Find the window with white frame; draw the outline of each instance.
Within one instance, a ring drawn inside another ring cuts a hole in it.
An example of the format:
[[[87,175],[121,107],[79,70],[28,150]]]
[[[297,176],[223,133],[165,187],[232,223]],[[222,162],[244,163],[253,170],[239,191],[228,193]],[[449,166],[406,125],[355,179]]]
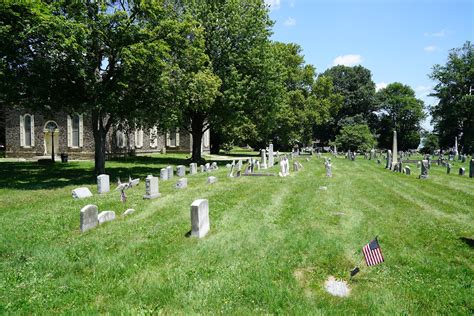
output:
[[[76,114],[75,112],[75,114],[67,116],[67,133],[68,147],[73,148],[78,148],[83,147],[83,115],[81,114]]]
[[[142,148],[143,146],[143,129],[136,129],[135,132],[135,147],[138,148]]]
[[[179,147],[180,145],[179,133],[179,129],[176,129],[176,132],[167,133],[167,144],[165,144],[169,147]]]
[[[20,115],[20,146],[28,148],[29,147],[34,147],[35,144],[34,139],[34,115],[28,114],[24,114],[26,115]]]
[[[203,139],[204,147],[209,147],[210,143],[210,132],[208,128],[207,132],[206,130],[203,136]]]
[[[117,130],[116,133],[116,137],[117,147],[120,148],[125,148],[126,146],[126,136],[124,132],[120,130]]]

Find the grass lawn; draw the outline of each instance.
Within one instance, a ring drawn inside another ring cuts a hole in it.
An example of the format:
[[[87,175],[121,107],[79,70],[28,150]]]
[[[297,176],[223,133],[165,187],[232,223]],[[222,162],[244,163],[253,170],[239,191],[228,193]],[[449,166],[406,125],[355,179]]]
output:
[[[341,158],[333,159],[333,178],[326,178],[322,159],[314,157],[310,162],[300,159],[305,169],[286,178],[272,177],[252,177],[228,178],[225,166],[212,174],[218,176],[218,183],[206,185],[206,174],[188,176],[188,188],[180,191],[174,188],[177,178],[160,182],[161,198],[143,201],[144,183],[128,191],[128,202],[122,206],[118,192],[97,196],[92,162],[74,162],[45,167],[34,163],[0,162],[0,313],[100,312],[125,313],[163,312],[168,313],[281,313],[288,314],[347,313],[368,314],[472,314],[474,310],[474,250],[464,238],[474,238],[474,179],[456,175],[460,164],[456,162],[451,174],[447,176],[444,167],[432,166],[429,180],[418,180],[419,169],[412,165],[412,176],[387,171],[375,162],[359,158],[353,162]],[[351,294],[346,298],[333,297],[324,291],[324,282],[330,275],[347,281],[349,272],[362,259],[361,248],[377,234],[386,262],[370,269],[361,263],[361,272],[350,282]],[[149,174],[157,175],[164,165],[185,163],[184,156],[166,155],[106,163],[113,190],[116,177],[144,177]],[[211,231],[204,239],[184,237],[190,229],[190,204],[197,198],[209,199]],[[83,234],[79,233],[79,211],[85,204],[97,204],[100,210],[114,210],[119,218]],[[84,200],[72,200],[71,189],[87,185],[95,196]],[[129,207],[137,211],[128,217],[120,216]],[[319,186],[328,186],[325,192]]]

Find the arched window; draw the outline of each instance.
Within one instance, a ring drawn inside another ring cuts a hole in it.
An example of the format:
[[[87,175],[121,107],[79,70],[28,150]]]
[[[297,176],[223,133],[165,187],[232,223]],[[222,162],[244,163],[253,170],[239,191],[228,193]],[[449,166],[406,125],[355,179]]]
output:
[[[74,114],[72,117],[72,146],[75,147],[79,147],[80,145],[80,140],[79,142],[80,136],[80,125],[79,127],[80,121],[80,117],[78,114]]]
[[[34,115],[28,114],[24,114],[26,115],[20,115],[20,146],[23,147],[33,147],[35,146],[34,131]]]
[[[29,115],[25,115],[24,118],[24,127],[25,143],[25,147],[31,147],[32,141],[31,132],[32,128],[31,123],[31,116]]]
[[[124,148],[126,145],[126,137],[124,132],[119,130],[116,131],[117,143],[117,147],[120,148]]]

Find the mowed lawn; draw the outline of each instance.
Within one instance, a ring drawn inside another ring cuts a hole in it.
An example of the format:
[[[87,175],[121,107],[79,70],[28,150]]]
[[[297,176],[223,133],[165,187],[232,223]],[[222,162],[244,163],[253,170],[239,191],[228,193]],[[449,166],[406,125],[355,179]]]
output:
[[[474,179],[456,175],[460,164],[456,162],[451,175],[447,175],[444,167],[432,166],[429,180],[418,180],[419,169],[412,163],[412,176],[386,171],[383,165],[359,157],[355,162],[333,157],[333,178],[325,178],[323,159],[300,159],[305,169],[286,178],[272,177],[251,177],[229,178],[224,166],[211,174],[218,177],[217,184],[206,184],[207,174],[188,176],[188,188],[180,190],[174,188],[177,178],[159,183],[162,197],[151,201],[142,199],[145,189],[143,178],[149,174],[158,175],[160,168],[168,164],[188,163],[179,154],[132,159],[106,163],[113,191],[116,177],[142,177],[140,185],[128,191],[128,202],[122,205],[118,191],[98,197],[91,162],[57,163],[54,167],[28,163],[0,162],[0,313],[19,312],[25,313],[76,312],[146,313],[151,312],[177,313],[292,314],[368,314],[472,314],[474,310],[474,247]],[[184,236],[190,231],[190,204],[197,198],[209,199],[211,231],[203,240]],[[97,204],[100,211],[114,210],[118,219],[82,234],[79,230],[79,211],[85,204]],[[361,271],[350,283],[351,295],[345,298],[334,297],[325,292],[324,282],[330,276],[349,281],[349,270],[360,263]],[[361,263],[361,248],[377,234],[386,262],[370,268]],[[71,189],[87,185],[95,196],[82,200],[72,200]],[[120,215],[129,207],[137,211],[126,218]]]

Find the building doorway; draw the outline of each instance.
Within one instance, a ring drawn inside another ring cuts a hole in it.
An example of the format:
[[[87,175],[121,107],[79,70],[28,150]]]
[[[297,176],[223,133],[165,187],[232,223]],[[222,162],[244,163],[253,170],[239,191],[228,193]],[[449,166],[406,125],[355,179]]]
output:
[[[44,155],[51,155],[52,151],[52,142],[54,138],[54,147],[55,157],[59,152],[59,130],[58,125],[56,122],[52,121],[47,121],[44,127],[44,148],[45,150]],[[54,132],[51,131],[54,130]]]

